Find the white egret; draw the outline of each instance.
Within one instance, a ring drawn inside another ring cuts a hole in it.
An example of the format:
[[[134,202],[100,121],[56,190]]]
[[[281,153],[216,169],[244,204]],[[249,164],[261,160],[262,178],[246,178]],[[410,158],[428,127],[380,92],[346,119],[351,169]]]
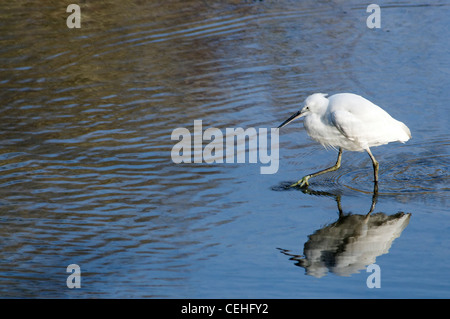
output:
[[[396,141],[404,143],[411,138],[410,130],[405,124],[392,118],[386,111],[361,96],[350,93],[342,93],[333,95],[327,98],[327,94],[315,93],[305,99],[302,109],[291,116],[277,128],[281,128],[297,118],[304,117],[304,126],[309,136],[314,140],[326,147],[339,148],[338,157],[334,166],[305,176],[292,186],[307,186],[309,179],[324,173],[334,171],[340,167],[343,150],[356,151],[366,151],[372,160],[374,173],[374,182],[378,183],[378,176],[379,164],[370,151],[370,147],[382,145]]]

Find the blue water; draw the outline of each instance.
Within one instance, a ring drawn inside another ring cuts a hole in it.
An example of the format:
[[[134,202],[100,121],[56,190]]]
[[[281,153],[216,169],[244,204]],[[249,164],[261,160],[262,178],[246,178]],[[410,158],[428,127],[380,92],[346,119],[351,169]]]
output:
[[[0,5],[1,70],[0,143],[0,298],[446,298],[450,297],[449,149],[448,120],[450,43],[447,38],[450,8],[446,2],[381,1],[381,29],[368,29],[366,5],[356,1],[253,1],[208,3],[204,1],[136,2],[81,4],[81,29],[67,29],[65,5],[54,4],[43,7],[18,1]],[[276,174],[260,174],[261,163],[173,163],[171,156],[173,130],[182,127],[194,132],[194,120],[202,120],[203,128],[275,128],[298,108],[306,96],[315,92],[330,93],[351,92],[365,96],[411,128],[413,138],[405,144],[395,143],[371,149],[381,166],[378,196],[373,197],[372,165],[366,153],[344,152],[340,170],[312,179],[308,191],[285,187],[307,174],[334,164],[337,152],[324,149],[309,139],[300,120],[281,130],[279,138],[279,168]],[[81,288],[67,288],[68,264],[78,264],[81,270]],[[378,264],[381,288],[367,288],[367,265]]]

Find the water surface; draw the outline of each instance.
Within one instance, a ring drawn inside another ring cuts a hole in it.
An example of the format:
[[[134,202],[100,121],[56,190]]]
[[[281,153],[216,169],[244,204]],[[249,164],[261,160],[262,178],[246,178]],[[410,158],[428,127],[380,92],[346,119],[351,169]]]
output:
[[[66,6],[52,0],[44,6],[21,1],[0,4],[0,89],[0,161],[0,296],[4,298],[323,298],[450,298],[449,194],[448,101],[450,46],[447,37],[450,8],[443,0],[433,4],[404,1],[381,1],[381,29],[366,28],[367,7],[356,1],[190,1],[148,2],[135,1],[80,3],[82,18],[80,30],[66,28]],[[310,141],[300,121],[280,130],[280,166],[277,174],[260,175],[260,163],[173,163],[171,132],[181,126],[193,131],[194,120],[203,120],[203,128],[274,128],[300,107],[300,101],[313,92],[330,93],[351,92],[363,95],[409,126],[414,137],[406,144],[391,144],[371,150],[381,164],[379,192],[371,217],[375,224],[391,223],[380,232],[370,229],[370,237],[354,234],[373,205],[372,167],[368,154],[344,152],[341,169],[312,181],[308,192],[284,187],[307,174],[327,167],[335,161],[336,153]],[[80,289],[66,288],[66,267],[73,262],[82,268]],[[368,289],[366,267],[373,262],[381,268],[381,288]],[[322,234],[337,225],[345,225],[329,246],[315,246]],[[319,255],[319,273],[297,264],[315,250]],[[357,238],[375,238],[382,248],[370,250]],[[352,267],[336,267],[344,261]]]

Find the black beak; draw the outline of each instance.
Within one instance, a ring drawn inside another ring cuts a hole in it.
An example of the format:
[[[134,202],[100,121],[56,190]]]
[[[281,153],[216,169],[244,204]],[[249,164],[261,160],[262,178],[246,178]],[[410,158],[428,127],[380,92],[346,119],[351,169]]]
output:
[[[279,126],[278,128],[280,128],[288,124],[294,120],[302,116],[303,114],[302,115],[301,111],[299,111],[295,113],[280,125]]]

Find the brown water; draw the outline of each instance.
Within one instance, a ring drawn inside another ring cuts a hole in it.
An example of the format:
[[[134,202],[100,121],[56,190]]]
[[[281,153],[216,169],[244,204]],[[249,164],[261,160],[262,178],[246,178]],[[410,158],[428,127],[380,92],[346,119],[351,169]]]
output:
[[[446,32],[449,26],[449,6],[443,1],[433,4],[404,1],[381,2],[382,29],[372,30],[366,27],[367,7],[356,1],[160,1],[81,2],[81,29],[68,29],[66,7],[56,0],[43,3],[11,1],[0,4],[0,131],[2,138],[0,145],[0,297],[56,297],[60,298],[113,297],[299,298],[318,297],[450,297],[449,274],[448,149],[450,48]],[[308,254],[303,250],[313,234],[338,220],[335,196],[340,194],[343,213],[366,214],[372,204],[371,164],[367,154],[344,152],[342,169],[312,182],[311,188],[325,193],[285,190],[284,185],[334,162],[336,155],[309,140],[300,122],[280,132],[280,168],[276,175],[260,175],[260,164],[201,163],[173,164],[171,132],[181,126],[193,131],[194,120],[203,120],[203,128],[274,128],[300,106],[300,102],[312,92],[354,92],[368,98],[411,127],[413,139],[407,143],[384,146],[372,150],[381,164],[380,191],[375,211],[390,216],[400,212],[411,213],[408,225],[391,242],[388,249],[373,256],[382,270],[382,289],[367,289],[365,268],[370,263],[358,260],[356,270],[344,278],[327,262],[320,280],[295,266],[288,256]],[[81,289],[66,288],[67,266],[74,263],[81,267]]]

